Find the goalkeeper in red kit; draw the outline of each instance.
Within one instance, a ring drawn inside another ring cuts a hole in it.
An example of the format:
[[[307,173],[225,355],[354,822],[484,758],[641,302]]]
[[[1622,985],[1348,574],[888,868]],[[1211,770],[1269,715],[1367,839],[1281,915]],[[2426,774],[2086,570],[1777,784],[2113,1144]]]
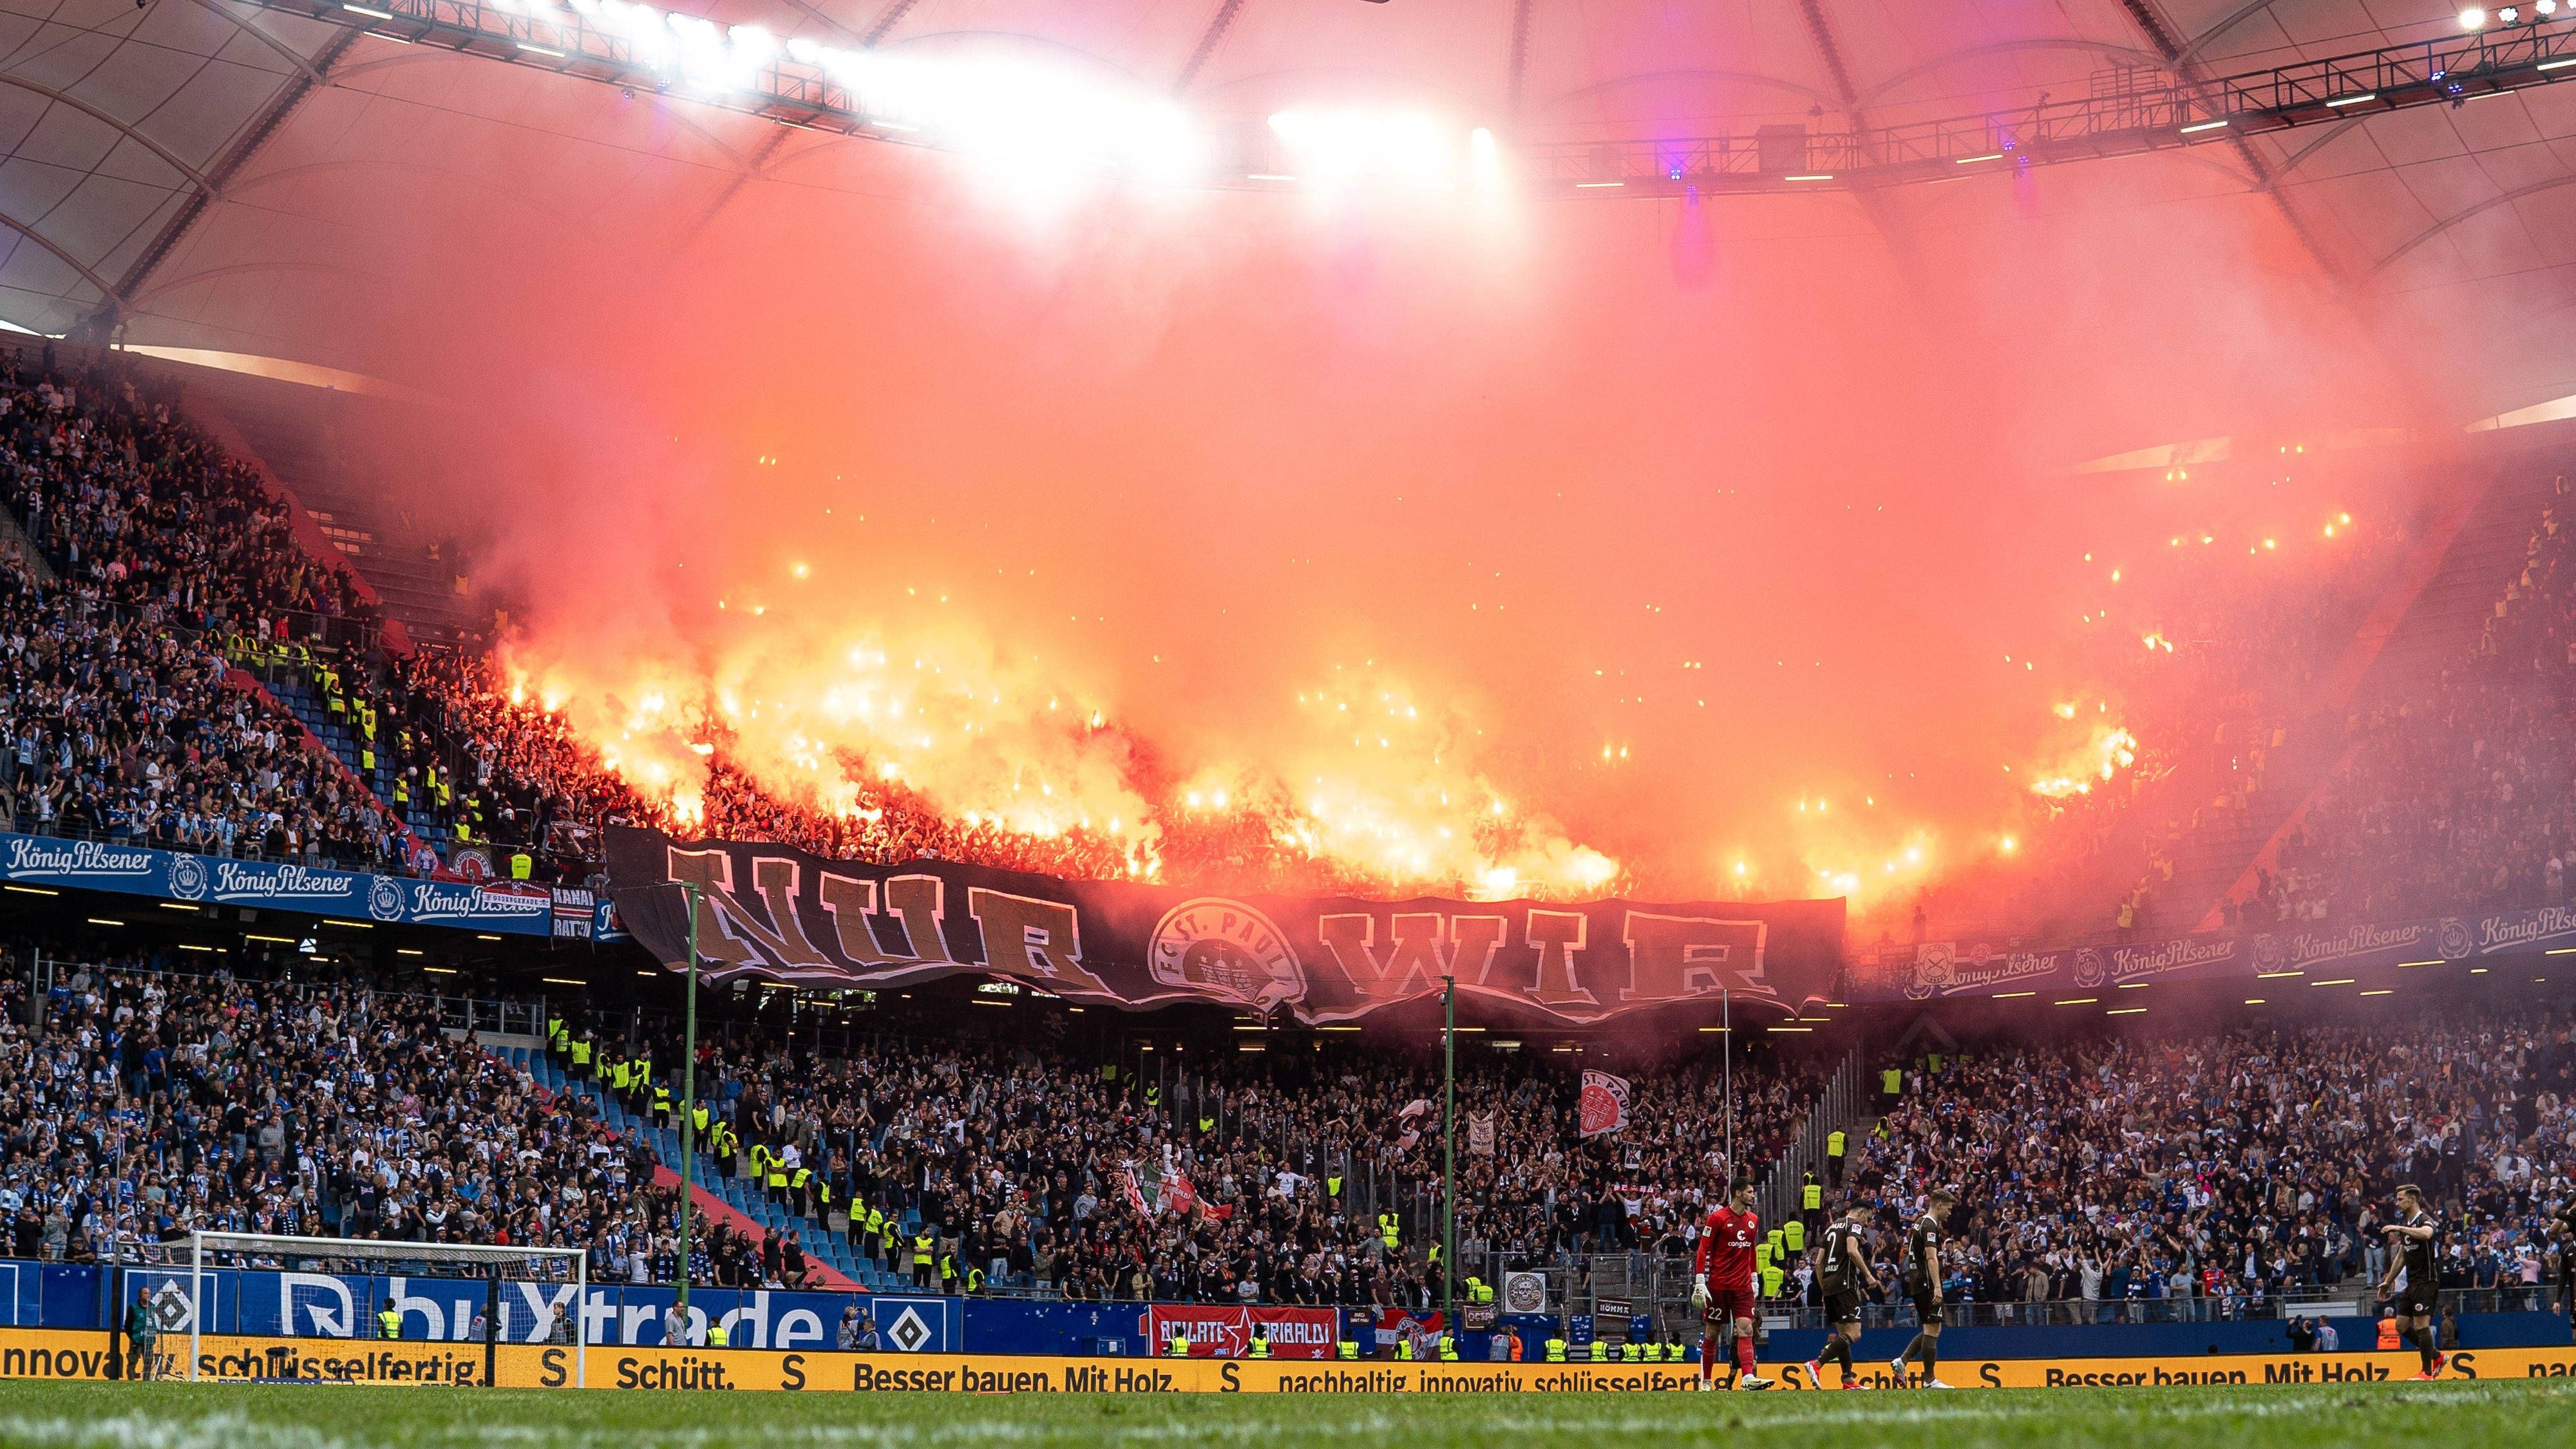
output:
[[[1693,1301],[1704,1319],[1698,1390],[1710,1390],[1720,1341],[1731,1320],[1733,1332],[1736,1389],[1767,1389],[1771,1382],[1755,1373],[1755,1249],[1763,1239],[1758,1216],[1754,1209],[1755,1189],[1749,1181],[1737,1182],[1728,1202],[1707,1214],[1695,1255]]]

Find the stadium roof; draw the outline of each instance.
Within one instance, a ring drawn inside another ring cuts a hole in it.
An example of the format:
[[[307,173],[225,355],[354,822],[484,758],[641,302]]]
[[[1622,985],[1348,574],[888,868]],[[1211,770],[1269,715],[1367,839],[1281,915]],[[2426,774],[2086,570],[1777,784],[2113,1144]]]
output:
[[[362,344],[371,286],[437,239],[432,189],[588,236],[683,238],[747,185],[865,173],[885,144],[788,132],[753,116],[353,32],[271,0],[0,0],[7,52],[0,64],[0,320],[39,332],[72,332],[115,297],[130,341],[363,369],[382,361]],[[1857,115],[1874,124],[1989,111],[2118,83],[2114,72],[2216,76],[2459,32],[2453,0],[1955,0],[1389,0],[714,0],[680,9],[819,43],[922,55],[997,49],[1046,56],[1237,119],[1327,99],[1424,106],[1523,139],[1658,136]],[[2479,351],[2483,413],[2529,406],[2576,387],[2545,336],[2570,294],[2565,268],[2576,241],[2576,86],[2549,86],[2469,103],[2342,119],[2174,158],[2086,164],[2180,168],[2214,193],[2264,193],[2337,286],[2408,301],[2453,327],[2502,329]],[[1852,207],[1850,197],[1741,199],[1746,206]]]

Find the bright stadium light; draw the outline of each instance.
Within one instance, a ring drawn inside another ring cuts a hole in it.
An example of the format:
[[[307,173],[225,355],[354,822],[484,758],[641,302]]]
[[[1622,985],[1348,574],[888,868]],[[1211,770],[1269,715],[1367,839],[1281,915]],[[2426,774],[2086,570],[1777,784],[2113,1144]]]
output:
[[[2485,10],[2481,7],[2468,7],[2459,12],[2459,23],[2463,29],[2473,31],[2484,27],[2487,18]]]
[[[1300,173],[1335,182],[1374,180],[1424,184],[1448,182],[1458,174],[1462,160],[1473,161],[1482,175],[1485,151],[1492,149],[1494,166],[1499,169],[1499,152],[1489,133],[1463,133],[1429,115],[1415,112],[1386,113],[1358,110],[1288,110],[1271,115],[1268,124],[1283,146],[1303,163]]]

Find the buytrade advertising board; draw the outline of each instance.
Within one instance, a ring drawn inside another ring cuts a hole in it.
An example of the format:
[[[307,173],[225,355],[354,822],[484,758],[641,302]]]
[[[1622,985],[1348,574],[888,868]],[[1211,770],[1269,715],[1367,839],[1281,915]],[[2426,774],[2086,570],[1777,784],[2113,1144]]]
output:
[[[595,1347],[587,1350],[586,1377],[572,1347],[510,1345],[492,1350],[493,1380],[502,1387],[876,1393],[1603,1393],[1682,1391],[1696,1379],[1696,1365],[1546,1364],[1088,1358]],[[2397,1382],[2416,1373],[2413,1352],[2201,1357],[1944,1361],[1943,1378],[1960,1389]],[[441,1342],[206,1336],[196,1346],[199,1379],[474,1385],[485,1383],[485,1352],[478,1346]],[[104,1379],[116,1376],[105,1333],[0,1330],[0,1378]],[[2576,1377],[2576,1348],[2459,1350],[2446,1377],[2482,1380]],[[159,1377],[187,1378],[188,1338],[174,1335],[155,1344]],[[1810,1390],[1802,1365],[1763,1365],[1787,1392]],[[1875,1388],[1894,1387],[1883,1366],[1863,1378]]]

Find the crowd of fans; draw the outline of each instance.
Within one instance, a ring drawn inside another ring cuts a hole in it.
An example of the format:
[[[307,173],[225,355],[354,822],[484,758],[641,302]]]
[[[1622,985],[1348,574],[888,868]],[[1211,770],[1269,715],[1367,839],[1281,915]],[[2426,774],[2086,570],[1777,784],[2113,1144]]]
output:
[[[1962,1195],[1943,1254],[1946,1299],[2034,1322],[2118,1318],[2156,1300],[2201,1300],[2190,1316],[2266,1316],[2285,1299],[2362,1295],[2385,1267],[2383,1229],[2397,1183],[2421,1184],[2441,1220],[2444,1288],[2544,1290],[2566,1259],[2552,1220],[2576,1194],[2576,1047],[2564,1012],[2529,1011],[2394,1030],[2337,1026],[2003,1046],[1916,1058],[1834,1177],[1832,1197],[1874,1207],[1880,1275],[1893,1297],[1901,1230],[1934,1187]],[[697,1078],[714,1123],[709,1166],[737,1174],[782,1156],[797,1172],[786,1204],[929,1291],[1031,1293],[1066,1299],[1426,1306],[1436,1297],[1440,1132],[1433,1068],[1358,1042],[1117,1071],[1021,1049],[857,1037],[840,1053],[780,1050],[753,1038],[704,1045]],[[17,1257],[146,1260],[192,1230],[584,1248],[600,1282],[670,1282],[678,1272],[673,1197],[647,1138],[605,1129],[587,1092],[550,1093],[499,1055],[442,1031],[429,1001],[352,984],[258,982],[111,965],[65,968],[34,1015],[22,980],[0,982],[0,1227]],[[1461,1075],[1458,1240],[1462,1274],[1648,1260],[1677,1271],[1730,1170],[1722,1077],[1697,1057],[1637,1068],[1626,1128],[1585,1138],[1576,1128],[1577,1061],[1498,1052]],[[1758,1171],[1803,1122],[1822,1082],[1816,1064],[1763,1054],[1733,1071],[1735,1164]],[[743,1233],[702,1219],[689,1269],[699,1284],[794,1287],[814,1281],[800,1235]],[[1791,1256],[1785,1294],[1811,1297],[1811,1264]],[[598,1061],[645,1047],[581,1033]]]
[[[195,977],[111,965],[68,969],[47,996],[41,1027],[30,1027],[26,984],[0,983],[0,1228],[15,1256],[63,1261],[154,1261],[192,1230],[448,1244],[481,1243],[586,1248],[601,1281],[674,1282],[678,1255],[673,1191],[653,1186],[654,1153],[640,1135],[611,1136],[579,1093],[555,1097],[481,1046],[443,1033],[429,999],[356,987]],[[808,1276],[801,1243],[790,1234],[748,1235],[718,1221],[701,1223],[692,1241],[695,1282],[800,1287]]]
[[[14,357],[0,363],[0,490],[50,561],[50,580],[14,539],[0,553],[0,795],[0,829],[109,839],[164,848],[376,867],[402,859],[405,835],[344,769],[303,745],[303,730],[288,714],[233,677],[211,630],[267,624],[289,610],[345,608],[336,577],[293,562],[283,515],[245,478],[172,421],[166,403],[145,403],[132,387],[25,379]]]
[[[936,1288],[1011,1288],[1077,1299],[1422,1304],[1437,1292],[1429,1238],[1441,1169],[1437,1072],[1372,1049],[1180,1062],[1160,1075],[1120,1074],[1023,1050],[1000,1064],[950,1047],[882,1040],[833,1060],[754,1044],[705,1046],[696,1076],[729,1171],[754,1143],[810,1173],[792,1206],[834,1204],[861,1225],[868,1211],[925,1224]],[[1584,1139],[1576,1132],[1577,1069],[1551,1052],[1523,1061],[1496,1054],[1501,1064],[1461,1072],[1458,1237],[1462,1262],[1563,1263],[1579,1252],[1646,1250],[1689,1231],[1725,1178],[1728,1135],[1719,1067],[1701,1062],[1639,1076],[1627,1131]],[[1770,1159],[1804,1119],[1822,1079],[1812,1070],[1749,1066],[1735,1073],[1734,1147],[1747,1170]],[[911,1238],[851,1227],[853,1246],[901,1274],[915,1267]]]
[[[2393,691],[2351,722],[2354,756],[2285,847],[2278,876],[2266,882],[2261,911],[2283,919],[2397,920],[2473,910],[2565,904],[2566,875],[2576,861],[2576,783],[2569,766],[2571,722],[2576,719],[2576,565],[2565,515],[2570,489],[2562,474],[2528,539],[2524,564],[2495,605],[2474,648],[2413,688]]]
[[[1902,1210],[1934,1187],[1950,1187],[1963,1198],[1943,1252],[1946,1301],[2011,1305],[2070,1302],[2093,1308],[2170,1298],[2211,1300],[2215,1316],[2253,1313],[2285,1297],[2366,1292],[2386,1266],[2384,1229],[2396,1185],[2417,1183],[2442,1221],[2443,1288],[2491,1288],[2552,1283],[2567,1245],[2552,1231],[2552,1215],[2576,1195],[2576,1055],[2564,1013],[2532,1012],[2401,1030],[2334,1027],[2248,1031],[2159,1043],[2117,1037],[2074,1046],[2016,1046],[1919,1060],[1904,1071],[1901,1094],[1850,1160],[1850,1190],[1883,1208],[1879,1241],[1884,1282],[1902,1234]]]

